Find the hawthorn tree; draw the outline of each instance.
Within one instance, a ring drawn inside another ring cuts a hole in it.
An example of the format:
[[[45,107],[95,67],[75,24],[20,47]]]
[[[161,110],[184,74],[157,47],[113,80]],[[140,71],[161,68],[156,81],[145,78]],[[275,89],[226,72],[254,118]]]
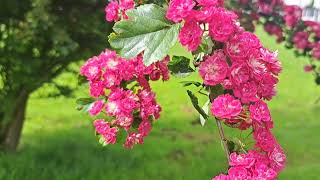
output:
[[[285,166],[286,158],[284,151],[273,135],[271,130],[274,126],[270,111],[266,102],[271,100],[276,94],[276,86],[281,69],[281,64],[277,57],[277,52],[273,52],[264,47],[256,35],[242,28],[235,13],[226,9],[223,0],[171,0],[163,5],[142,2],[137,4],[132,0],[113,0],[106,7],[106,20],[116,22],[113,28],[114,32],[109,35],[109,42],[112,47],[87,60],[80,70],[80,74],[88,80],[90,97],[78,99],[79,107],[97,118],[93,123],[100,143],[104,146],[119,143],[123,143],[124,148],[131,149],[138,144],[144,144],[144,140],[151,132],[154,124],[159,120],[162,108],[157,102],[155,93],[152,89],[150,82],[159,80],[168,81],[171,74],[181,78],[185,78],[192,73],[199,73],[201,81],[186,81],[180,82],[186,87],[193,86],[198,90],[188,89],[187,93],[195,109],[199,112],[201,125],[205,125],[206,121],[215,120],[222,146],[229,164],[228,174],[222,173],[211,180],[232,179],[275,179]],[[249,134],[245,137],[229,138],[224,132],[225,126]],[[188,53],[192,53],[192,57],[175,56],[175,47],[178,43],[185,47]],[[207,101],[203,107],[200,106],[198,96],[206,96]]]
[[[49,82],[58,75],[72,62],[77,61],[101,50],[106,47],[105,34],[112,28],[103,20],[103,6],[105,2],[101,0],[79,0],[75,1],[69,0],[27,0],[23,1],[17,0],[2,0],[0,8],[0,116],[0,146],[2,150],[14,151],[17,147],[25,118],[25,112],[28,98],[30,94],[45,83]]]

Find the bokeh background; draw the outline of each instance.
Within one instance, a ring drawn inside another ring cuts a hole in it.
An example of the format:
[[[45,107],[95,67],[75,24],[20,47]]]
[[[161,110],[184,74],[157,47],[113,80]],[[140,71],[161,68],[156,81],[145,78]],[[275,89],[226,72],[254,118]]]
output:
[[[189,101],[186,91],[179,82],[187,80],[197,80],[197,75],[182,79],[173,78],[168,82],[159,82],[151,84],[157,95],[157,99],[163,108],[162,116],[154,125],[151,135],[145,139],[145,144],[136,146],[133,150],[126,150],[120,145],[102,147],[95,136],[92,124],[93,118],[84,113],[77,110],[76,97],[88,96],[88,90],[86,85],[78,85],[76,72],[84,61],[80,60],[68,65],[69,71],[63,71],[60,75],[54,78],[53,82],[67,86],[71,86],[74,90],[66,96],[56,95],[61,93],[51,81],[43,84],[35,91],[31,95],[27,103],[26,118],[22,133],[21,142],[16,152],[0,152],[0,179],[8,180],[13,179],[33,180],[40,179],[63,179],[70,180],[74,179],[143,180],[166,180],[170,179],[179,180],[211,179],[213,175],[223,172],[226,168],[227,163],[222,150],[214,120],[208,121],[204,128],[198,123],[199,117]],[[319,179],[318,172],[320,168],[320,154],[319,131],[320,103],[316,102],[320,95],[320,89],[314,82],[313,76],[304,72],[303,67],[309,59],[294,56],[293,52],[275,43],[275,38],[266,35],[259,26],[257,33],[264,45],[272,50],[278,50],[283,69],[278,87],[278,94],[270,103],[271,111],[275,124],[274,133],[287,154],[287,168],[280,174],[279,179],[293,180],[308,179],[312,180]],[[237,133],[227,128],[227,136],[231,137]],[[182,49],[177,48],[176,51],[185,54]],[[81,59],[88,58],[84,55]]]

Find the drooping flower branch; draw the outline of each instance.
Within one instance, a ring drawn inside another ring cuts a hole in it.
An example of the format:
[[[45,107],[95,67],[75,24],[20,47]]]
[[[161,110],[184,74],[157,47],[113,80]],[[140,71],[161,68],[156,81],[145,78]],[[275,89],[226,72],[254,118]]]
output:
[[[157,103],[149,82],[158,80],[162,77],[163,82],[169,80],[169,73],[183,77],[198,70],[203,82],[187,81],[183,84],[187,87],[193,85],[200,89],[198,93],[206,96],[211,107],[211,113],[216,120],[222,142],[230,167],[227,175],[222,174],[212,179],[275,179],[278,173],[284,168],[286,159],[283,150],[272,134],[273,122],[266,101],[271,99],[276,94],[275,87],[278,82],[278,76],[281,70],[280,63],[277,58],[277,54],[263,47],[258,37],[242,28],[239,23],[236,14],[225,9],[223,0],[170,0],[167,10],[154,4],[141,5],[133,9],[133,1],[128,0],[117,2],[110,2],[106,8],[106,20],[111,21],[116,21],[114,28],[115,32],[109,36],[109,42],[119,55],[115,51],[107,50],[99,55],[89,59],[81,69],[81,74],[89,81],[91,98],[82,99],[78,101],[82,108],[86,108],[91,115],[95,116],[103,112],[110,118],[106,119],[98,119],[93,123],[103,145],[116,143],[119,139],[120,134],[125,133],[127,137],[124,143],[124,147],[131,148],[136,144],[143,144],[143,140],[150,132],[154,121],[160,117],[161,108]],[[252,138],[255,142],[253,146],[240,146],[230,140],[224,133],[223,125],[243,131],[251,131]],[[177,56],[169,57],[167,52],[178,42],[186,47],[194,56],[192,68],[189,59]],[[195,108],[201,116],[202,121],[210,120],[209,113],[199,106],[197,95],[188,89],[189,95]],[[234,148],[228,147],[233,142]]]
[[[240,21],[243,22],[244,28],[254,32],[256,24],[262,24],[266,32],[277,37],[277,42],[280,43],[284,42],[285,46],[290,49],[294,49],[295,55],[307,57],[310,59],[304,69],[307,72],[313,72],[317,84],[320,85],[320,71],[319,67],[320,53],[320,23],[312,20],[304,20],[302,16],[304,11],[301,7],[294,5],[286,5],[283,0],[231,0],[228,6],[236,12],[239,16]]]

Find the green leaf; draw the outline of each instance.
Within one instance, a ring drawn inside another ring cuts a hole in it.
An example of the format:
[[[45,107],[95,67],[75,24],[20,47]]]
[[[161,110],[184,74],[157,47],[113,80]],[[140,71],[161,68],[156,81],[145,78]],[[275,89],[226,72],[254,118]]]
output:
[[[202,108],[203,110],[207,115],[208,117],[209,115],[208,116],[209,112],[209,107],[210,101],[208,100],[204,105]],[[200,122],[202,126],[204,126],[206,122],[206,120],[209,118],[207,117],[208,118],[203,117],[200,113]]]
[[[196,109],[203,118],[207,120],[209,117],[205,111],[199,106],[198,98],[189,90],[187,90],[187,92],[195,109]]]
[[[183,84],[184,87],[187,87],[193,85],[197,87],[199,87],[203,84],[202,83],[195,81],[183,81],[179,83]]]
[[[137,9],[129,10],[125,13],[128,15],[129,19],[120,21],[115,24],[113,28],[115,32],[109,36],[109,42],[112,47],[117,50],[120,55],[125,58],[131,58],[135,57],[139,54],[144,51],[143,59],[146,66],[150,65],[155,62],[162,60],[168,53],[170,49],[174,46],[177,41],[179,32],[181,25],[172,23],[165,18],[166,10],[163,8],[154,4],[148,4],[137,7]]]
[[[94,98],[80,98],[76,100],[76,102],[78,106],[77,105],[77,110],[84,112],[88,112],[92,104],[95,100]]]
[[[185,77],[189,75],[190,75],[191,72],[195,72],[194,71],[190,66],[190,59],[187,58],[183,56],[173,56],[171,61],[169,62],[168,67],[171,73],[176,76],[181,77]]]
[[[219,84],[215,86],[211,86],[209,87],[210,95],[210,99],[212,100],[216,98],[220,95],[224,93],[224,89],[222,85],[220,84]]]
[[[76,100],[76,103],[79,105],[87,105],[92,103],[96,100],[93,98],[80,98]]]
[[[81,85],[88,82],[87,78],[85,76],[79,75],[78,76],[78,85]]]

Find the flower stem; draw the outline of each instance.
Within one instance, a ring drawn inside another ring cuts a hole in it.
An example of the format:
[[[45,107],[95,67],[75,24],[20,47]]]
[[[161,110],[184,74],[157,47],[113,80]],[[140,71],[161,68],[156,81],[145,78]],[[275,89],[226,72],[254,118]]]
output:
[[[227,143],[227,139],[225,137],[224,130],[222,126],[221,121],[216,118],[216,122],[219,132],[221,142],[223,146],[224,151],[227,158],[229,164],[230,151],[229,153],[229,151]]]

